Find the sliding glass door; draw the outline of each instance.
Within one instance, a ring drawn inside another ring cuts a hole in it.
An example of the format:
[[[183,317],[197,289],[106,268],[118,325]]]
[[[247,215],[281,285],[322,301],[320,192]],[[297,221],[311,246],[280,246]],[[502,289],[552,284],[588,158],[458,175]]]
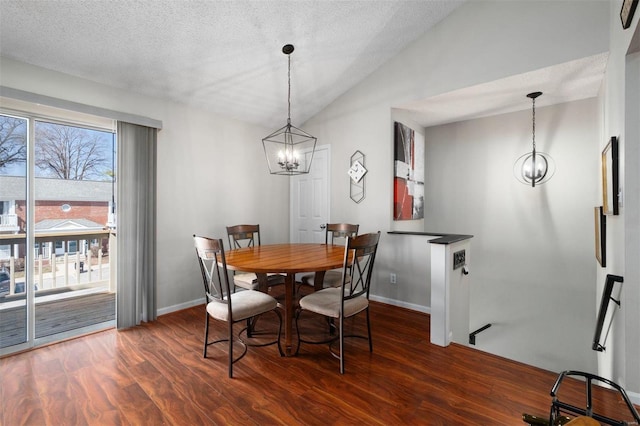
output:
[[[0,353],[5,353],[114,325],[115,316],[115,283],[111,273],[113,259],[109,257],[111,235],[114,231],[115,175],[115,135],[113,130],[49,118],[43,119],[36,115],[22,117],[2,114],[0,118],[0,197],[2,203],[2,226],[0,230],[0,273],[8,282],[7,289],[0,288]]]
[[[28,312],[26,278],[25,270],[27,205],[27,145],[29,130],[29,120],[23,117],[8,115],[0,115],[0,349],[27,343]]]

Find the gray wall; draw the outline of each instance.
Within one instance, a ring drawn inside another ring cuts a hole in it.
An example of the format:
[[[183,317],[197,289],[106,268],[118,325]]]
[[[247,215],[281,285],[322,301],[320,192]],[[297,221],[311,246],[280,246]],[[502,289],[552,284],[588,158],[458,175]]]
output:
[[[540,109],[547,120],[545,135],[551,137],[554,145],[544,147],[561,163],[549,187],[533,192],[513,179],[512,168],[516,159],[530,148],[530,111],[451,126],[447,137],[455,145],[428,143],[426,161],[456,158],[458,163],[449,164],[448,176],[467,184],[452,189],[442,176],[427,175],[434,180],[432,200],[447,219],[430,212],[423,223],[392,222],[392,122],[400,116],[393,108],[404,103],[605,52],[609,49],[609,3],[600,2],[559,2],[468,2],[404,51],[305,124],[306,130],[332,144],[332,176],[344,176],[349,156],[357,149],[367,155],[367,198],[357,206],[348,199],[348,180],[332,179],[332,214],[350,212],[350,220],[359,222],[363,231],[382,229],[474,234],[471,285],[492,290],[480,293],[473,287],[472,327],[487,321],[501,321],[505,324],[487,332],[491,338],[479,337],[485,349],[555,371],[570,368],[596,369],[595,354],[589,351],[596,312],[596,284],[592,218],[594,206],[598,205],[598,164],[601,136],[601,115],[593,100],[555,107],[555,115]],[[389,272],[396,268],[397,259],[409,242],[396,235],[385,235],[380,243],[385,252],[377,259],[378,275],[373,289],[376,296],[395,298],[394,303],[420,304],[429,279],[418,272],[395,285],[389,283]],[[547,315],[560,299],[572,306],[554,315],[555,322],[535,319],[527,306],[540,305],[540,315]],[[520,237],[524,229],[534,229],[532,253],[523,251],[521,240],[502,235],[505,226]],[[479,132],[483,140],[467,148],[457,131],[467,136]],[[551,346],[561,343],[560,323],[573,343],[556,350]],[[529,293],[518,294],[505,283],[519,279]],[[540,282],[520,278],[533,269]],[[547,297],[558,291],[559,298],[550,306]],[[496,312],[497,301],[512,305]],[[483,309],[481,304],[494,297],[490,309]],[[498,138],[501,133],[512,135],[511,141]],[[570,146],[561,139],[570,131]],[[417,252],[413,259],[424,261],[424,255]],[[493,271],[498,275],[498,283],[491,283]],[[575,124],[586,114],[585,126]]]
[[[538,149],[549,153],[555,161],[557,171],[548,183],[532,188],[517,181],[513,173],[514,162],[521,155],[531,150],[531,110],[434,127],[426,129],[426,222],[432,229],[457,229],[461,233],[472,234],[473,261],[471,277],[471,331],[491,322],[492,327],[477,336],[476,348],[552,370],[569,369],[596,371],[596,354],[590,349],[595,323],[594,317],[596,266],[594,254],[594,207],[597,203],[598,187],[599,143],[597,121],[597,99],[592,99],[536,109],[536,140]]]

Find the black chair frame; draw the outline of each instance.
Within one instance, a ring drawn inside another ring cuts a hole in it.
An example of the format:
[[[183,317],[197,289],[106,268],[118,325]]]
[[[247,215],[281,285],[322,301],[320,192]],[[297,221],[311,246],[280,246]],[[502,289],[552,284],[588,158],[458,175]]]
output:
[[[340,360],[340,373],[344,375],[344,338],[360,338],[368,341],[369,351],[373,353],[373,347],[369,309],[368,303],[364,310],[366,318],[367,335],[349,334],[344,334],[345,319],[355,317],[360,311],[349,317],[345,317],[342,313],[345,307],[345,302],[358,297],[365,297],[368,301],[374,263],[380,235],[380,231],[376,233],[366,234],[355,237],[347,237],[343,266],[343,273],[340,302],[340,314],[338,318],[338,335],[331,334],[327,339],[317,340],[306,339],[301,336],[299,324],[300,317],[305,310],[298,307],[295,315],[298,343],[295,354],[299,353],[301,343],[316,344],[329,344],[329,352],[336,358]],[[340,343],[337,351],[335,347],[336,342]],[[331,320],[336,318],[326,317]],[[325,289],[319,292],[333,289]]]
[[[600,382],[609,386],[616,391],[617,391],[629,410],[636,424],[640,424],[640,416],[631,402],[624,389],[614,382],[610,380],[590,373],[580,371],[568,370],[561,373],[554,384],[550,393],[552,397],[552,402],[549,419],[549,424],[554,425],[560,418],[563,413],[570,413],[574,415],[587,416],[607,425],[621,426],[628,425],[628,421],[618,420],[594,412],[592,400],[592,389],[594,381]],[[559,389],[563,381],[567,377],[571,377],[583,380],[585,381],[585,393],[586,399],[584,408],[560,401],[558,394]]]
[[[230,299],[232,295],[222,239],[212,239],[193,235],[196,245],[196,252],[202,276],[206,299],[205,306],[212,302],[226,304],[228,311],[228,336],[217,340],[209,341],[210,315],[205,309],[205,330],[203,352],[203,357],[207,358],[207,348],[213,344],[228,342],[228,372],[230,379],[233,374],[233,365],[246,355],[248,346],[261,347],[277,344],[280,355],[284,356],[280,341],[282,326],[282,315],[278,308],[271,310],[278,316],[278,331],[276,340],[260,343],[251,342],[251,338],[256,338],[255,321],[250,321],[262,315],[262,313],[254,317],[246,318],[247,325],[240,330],[234,339],[233,327],[237,323],[245,320],[244,318],[237,320],[233,319],[232,303]],[[233,344],[238,343],[242,348],[241,353],[234,357]],[[206,248],[199,247],[199,241],[206,241]],[[211,262],[210,269],[205,263],[205,258]],[[247,335],[246,339],[242,337],[243,333]]]

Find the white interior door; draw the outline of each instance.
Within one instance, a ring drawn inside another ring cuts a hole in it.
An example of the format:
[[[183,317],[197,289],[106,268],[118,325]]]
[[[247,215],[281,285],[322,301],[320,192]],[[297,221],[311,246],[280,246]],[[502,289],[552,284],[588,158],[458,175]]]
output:
[[[330,146],[326,145],[317,147],[313,157],[310,174],[291,176],[290,195],[290,243],[324,243],[325,239],[324,227],[329,221],[329,194]]]

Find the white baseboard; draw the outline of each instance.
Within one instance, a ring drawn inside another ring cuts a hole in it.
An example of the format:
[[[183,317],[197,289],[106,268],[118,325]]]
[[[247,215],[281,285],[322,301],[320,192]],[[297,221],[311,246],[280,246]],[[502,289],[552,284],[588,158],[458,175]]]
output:
[[[370,299],[377,302],[383,303],[408,309],[429,314],[430,314],[430,307],[400,301],[372,295]],[[159,309],[157,313],[158,316],[189,308],[198,305],[204,305],[206,299],[203,298]]]
[[[425,313],[430,314],[430,307],[415,304],[382,297],[371,295],[370,300],[391,305],[400,307],[416,311]]]
[[[204,305],[205,301],[205,297],[198,299],[183,303],[166,307],[164,308],[158,309],[157,314],[159,316],[188,308],[199,305]]]
[[[640,405],[640,393],[630,392],[626,391],[627,395],[631,401],[634,405]]]

